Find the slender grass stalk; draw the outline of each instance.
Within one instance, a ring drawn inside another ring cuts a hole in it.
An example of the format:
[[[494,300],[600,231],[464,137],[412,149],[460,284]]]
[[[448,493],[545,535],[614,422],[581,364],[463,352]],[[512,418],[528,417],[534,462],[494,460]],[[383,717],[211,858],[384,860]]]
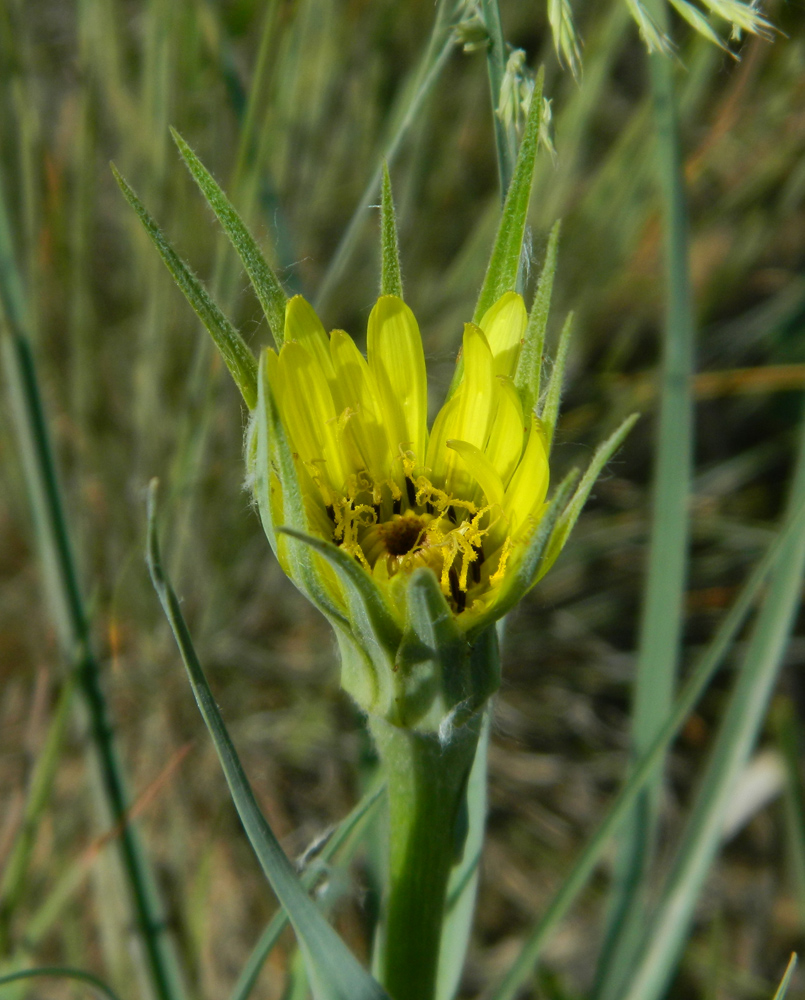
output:
[[[656,161],[664,231],[665,321],[648,571],[641,622],[632,714],[632,751],[638,759],[652,742],[671,709],[684,621],[684,596],[688,556],[689,518],[688,509],[693,457],[693,411],[692,378],[694,351],[694,314],[688,262],[688,221],[675,105],[673,61],[660,51],[649,57],[656,137]],[[624,978],[633,960],[645,919],[645,881],[654,852],[663,772],[660,766],[634,808],[622,834],[609,925],[601,955],[597,986],[597,1000],[616,1000]],[[664,31],[668,17],[664,0],[652,0],[651,15]]]
[[[513,175],[517,153],[517,141],[513,123],[507,126],[498,113],[500,104],[501,88],[506,66],[506,51],[498,0],[480,0],[480,7],[489,38],[487,50],[487,63],[500,185],[501,201],[504,201]]]
[[[493,1000],[513,1000],[531,977],[550,936],[576,900],[602,857],[611,836],[617,831],[664,756],[668,747],[722,664],[772,569],[805,526],[805,504],[795,516],[789,520],[753,571],[708,648],[691,674],[658,735],[638,762],[601,825],[565,879],[540,920],[529,934],[519,954],[499,985],[491,994]]]
[[[5,862],[0,887],[0,953],[4,952],[8,946],[10,920],[26,888],[29,865],[40,823],[48,803],[55,778],[75,692],[77,678],[73,672],[64,681],[42,751],[37,760],[31,779],[19,832]]]
[[[177,968],[148,865],[134,828],[125,821],[128,802],[109,712],[102,687],[99,666],[92,649],[89,620],[86,615],[60,493],[54,459],[27,331],[27,308],[22,283],[15,264],[9,219],[0,187],[0,339],[12,410],[29,497],[45,584],[63,655],[77,675],[93,764],[97,769],[104,795],[104,804],[114,821],[121,824],[120,857],[130,891],[133,918],[143,950],[146,975],[158,1000],[178,1000],[182,996]]]
[[[785,813],[789,860],[799,913],[800,927],[805,926],[805,797],[800,770],[801,751],[800,727],[794,704],[786,698],[781,711],[777,713],[778,738],[786,767],[787,777],[785,793]]]
[[[724,810],[760,732],[801,598],[802,579],[805,572],[805,532],[800,532],[785,549],[772,573],[769,589],[758,617],[744,662],[721,725],[671,872],[664,886],[658,911],[643,935],[644,946],[623,993],[623,1000],[659,1000],[666,989],[682,948],[700,892],[721,843]],[[804,418],[793,485],[788,504],[788,518],[793,520],[805,501],[805,422]]]

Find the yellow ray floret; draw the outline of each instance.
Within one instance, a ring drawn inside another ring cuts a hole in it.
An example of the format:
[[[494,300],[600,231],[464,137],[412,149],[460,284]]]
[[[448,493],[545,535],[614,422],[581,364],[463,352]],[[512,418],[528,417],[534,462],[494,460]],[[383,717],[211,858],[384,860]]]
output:
[[[372,310],[368,324],[366,360],[348,334],[337,329],[328,336],[312,308],[299,295],[288,302],[284,344],[278,356],[270,351],[267,375],[297,463],[312,531],[345,550],[394,597],[398,583],[419,566],[431,567],[456,615],[490,607],[506,575],[512,571],[544,512],[549,475],[546,439],[536,415],[525,414],[513,379],[527,318],[521,296],[509,291],[485,313],[479,325],[466,324],[463,339],[464,376],[456,391],[436,417],[429,437],[427,425],[427,387],[423,346],[417,322],[408,306],[398,296],[382,295]]]

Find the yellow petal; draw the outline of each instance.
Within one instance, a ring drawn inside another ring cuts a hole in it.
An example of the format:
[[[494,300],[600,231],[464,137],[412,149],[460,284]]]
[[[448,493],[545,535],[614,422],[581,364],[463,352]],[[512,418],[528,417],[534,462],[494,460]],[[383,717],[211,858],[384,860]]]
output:
[[[342,330],[333,330],[330,340],[330,348],[334,372],[334,380],[331,387],[336,407],[340,414],[349,409],[351,415],[345,427],[351,436],[365,466],[376,481],[388,478],[390,458],[388,438],[382,422],[382,415],[371,373],[365,360],[350,336]]]
[[[471,323],[465,325],[463,342],[464,376],[460,389],[456,394],[457,404],[455,413],[451,421],[449,437],[468,442],[483,450],[487,442],[495,398],[495,387],[492,355],[484,334],[478,327]],[[471,486],[464,467],[459,461],[457,455],[448,453],[446,459],[445,490],[452,495],[463,498]]]
[[[289,299],[286,305],[285,328],[285,340],[298,342],[318,361],[329,382],[334,378],[330,352],[329,338],[319,318],[310,304],[300,294]]]
[[[504,487],[500,477],[495,469],[486,456],[474,445],[465,441],[451,439],[446,442],[447,447],[457,452],[461,457],[473,477],[479,485],[486,499],[486,504],[502,506],[504,498]]]
[[[511,379],[504,377],[498,377],[496,387],[497,403],[488,442],[485,451],[486,456],[496,470],[504,485],[507,486],[521,456],[523,448],[525,427],[520,397]]]
[[[277,373],[283,417],[294,447],[304,462],[315,469],[336,490],[341,490],[346,478],[337,426],[337,415],[327,380],[317,359],[296,341],[286,341],[280,352]]]
[[[537,417],[533,415],[528,440],[522,458],[505,493],[504,510],[509,518],[512,536],[516,539],[531,522],[536,523],[541,512],[549,484],[549,467],[544,435],[541,431]]]
[[[427,387],[425,363],[420,332],[412,311],[399,297],[389,295],[379,298],[370,315],[368,325],[368,357],[369,367],[375,380],[392,456],[396,457],[400,449],[414,452],[418,465],[424,461],[427,432]]]
[[[460,388],[441,409],[435,418],[428,443],[426,458],[426,473],[433,484],[439,488],[443,488],[447,467],[447,461],[449,454],[446,444],[447,440],[454,436],[455,415],[459,404],[462,389]]]
[[[514,376],[527,323],[527,313],[522,297],[514,291],[506,293],[489,308],[481,320],[480,325],[486,336],[494,358],[494,374]]]

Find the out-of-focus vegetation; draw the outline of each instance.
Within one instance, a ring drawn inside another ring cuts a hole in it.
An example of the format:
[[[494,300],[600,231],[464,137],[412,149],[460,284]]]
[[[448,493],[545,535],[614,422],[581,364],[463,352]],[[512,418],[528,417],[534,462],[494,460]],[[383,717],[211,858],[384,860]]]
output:
[[[158,474],[167,502],[164,548],[216,692],[267,816],[293,855],[353,806],[370,766],[370,750],[353,707],[339,690],[330,629],[281,574],[243,489],[239,400],[213,351],[118,192],[107,163],[112,158],[254,347],[267,341],[258,304],[174,149],[167,126],[174,124],[214,173],[262,241],[288,288],[319,302],[325,324],[361,332],[378,289],[377,194],[365,191],[421,83],[435,6],[424,0],[240,0],[225,5],[198,0],[5,1],[0,7],[0,170],[28,295],[36,358],[55,442],[74,545],[142,835],[155,862],[170,925],[196,996],[225,996],[275,906],[238,825],[147,577],[143,556],[145,484]],[[557,64],[543,4],[501,0],[505,38],[545,68],[557,156],[539,155],[531,221],[535,271],[555,219],[564,219],[550,349],[567,308],[578,314],[556,455],[556,481],[634,408],[646,414],[602,480],[558,565],[510,620],[490,754],[490,814],[475,935],[463,986],[469,998],[497,978],[601,816],[626,771],[632,673],[645,560],[662,295],[661,228],[652,169],[653,136],[645,50],[623,4],[577,5],[584,68],[579,83]],[[805,380],[805,37],[799,6],[776,3],[765,12],[780,34],[733,43],[737,61],[677,22],[674,29],[697,322],[696,474],[685,644],[689,654],[706,641],[769,537],[785,496]],[[723,855],[712,873],[672,993],[679,998],[766,997],[805,930],[805,832],[799,779],[804,639],[792,639],[759,754],[738,787]],[[499,194],[485,58],[454,46],[392,158],[406,295],[421,324],[430,364],[447,386],[463,321],[470,317],[497,223]],[[128,917],[90,795],[78,731],[67,724],[21,891],[0,899],[2,961],[84,966],[133,996]],[[38,567],[20,461],[4,404],[0,433],[0,863],[10,859],[24,825],[31,780],[67,697]],[[575,998],[589,990],[601,941],[608,876],[604,870],[553,939],[532,995]],[[725,702],[728,674],[709,692],[672,753],[663,808],[661,871]],[[375,906],[371,858],[333,876],[339,930],[365,956]],[[254,996],[282,997],[293,939],[286,937],[267,962]],[[72,997],[77,985],[26,985],[29,996]]]

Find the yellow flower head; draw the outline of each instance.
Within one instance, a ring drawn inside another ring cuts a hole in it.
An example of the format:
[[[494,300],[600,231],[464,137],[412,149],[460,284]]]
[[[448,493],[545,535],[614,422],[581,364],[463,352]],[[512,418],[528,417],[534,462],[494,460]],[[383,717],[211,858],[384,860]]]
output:
[[[410,309],[399,296],[382,295],[369,315],[366,360],[348,334],[338,329],[328,335],[311,306],[299,295],[287,302],[284,347],[266,353],[267,378],[292,449],[311,533],[347,552],[386,593],[391,607],[404,617],[406,580],[418,566],[432,569],[453,613],[466,624],[493,608],[507,574],[511,572],[544,512],[549,475],[546,441],[538,418],[525,414],[513,378],[528,317],[521,295],[508,291],[486,313],[478,326],[468,322],[463,337],[463,377],[428,429],[426,367],[418,323]]]
[[[557,416],[571,323],[565,322],[550,377],[543,387],[541,361],[560,226],[553,225],[529,318],[517,287],[541,118],[541,80],[539,76],[474,317],[465,327],[461,357],[452,389],[428,432],[425,358],[417,322],[403,300],[395,217],[388,171],[384,170],[381,197],[381,287],[384,292],[369,317],[367,360],[343,330],[327,334],[312,308],[299,296],[289,300],[256,242],[217,183],[180,136],[173,133],[181,155],[240,256],[280,351],[264,350],[258,365],[248,346],[171,246],[131,187],[116,173],[120,186],[186,297],[210,332],[252,415],[247,442],[247,467],[266,534],[284,570],[333,625],[341,653],[342,685],[364,710],[397,725],[444,733],[474,717],[500,681],[495,621],[507,613],[548,569],[562,548],[597,477],[636,419],[633,414],[601,444],[574,492],[570,474],[545,504],[549,480],[548,451]]]

